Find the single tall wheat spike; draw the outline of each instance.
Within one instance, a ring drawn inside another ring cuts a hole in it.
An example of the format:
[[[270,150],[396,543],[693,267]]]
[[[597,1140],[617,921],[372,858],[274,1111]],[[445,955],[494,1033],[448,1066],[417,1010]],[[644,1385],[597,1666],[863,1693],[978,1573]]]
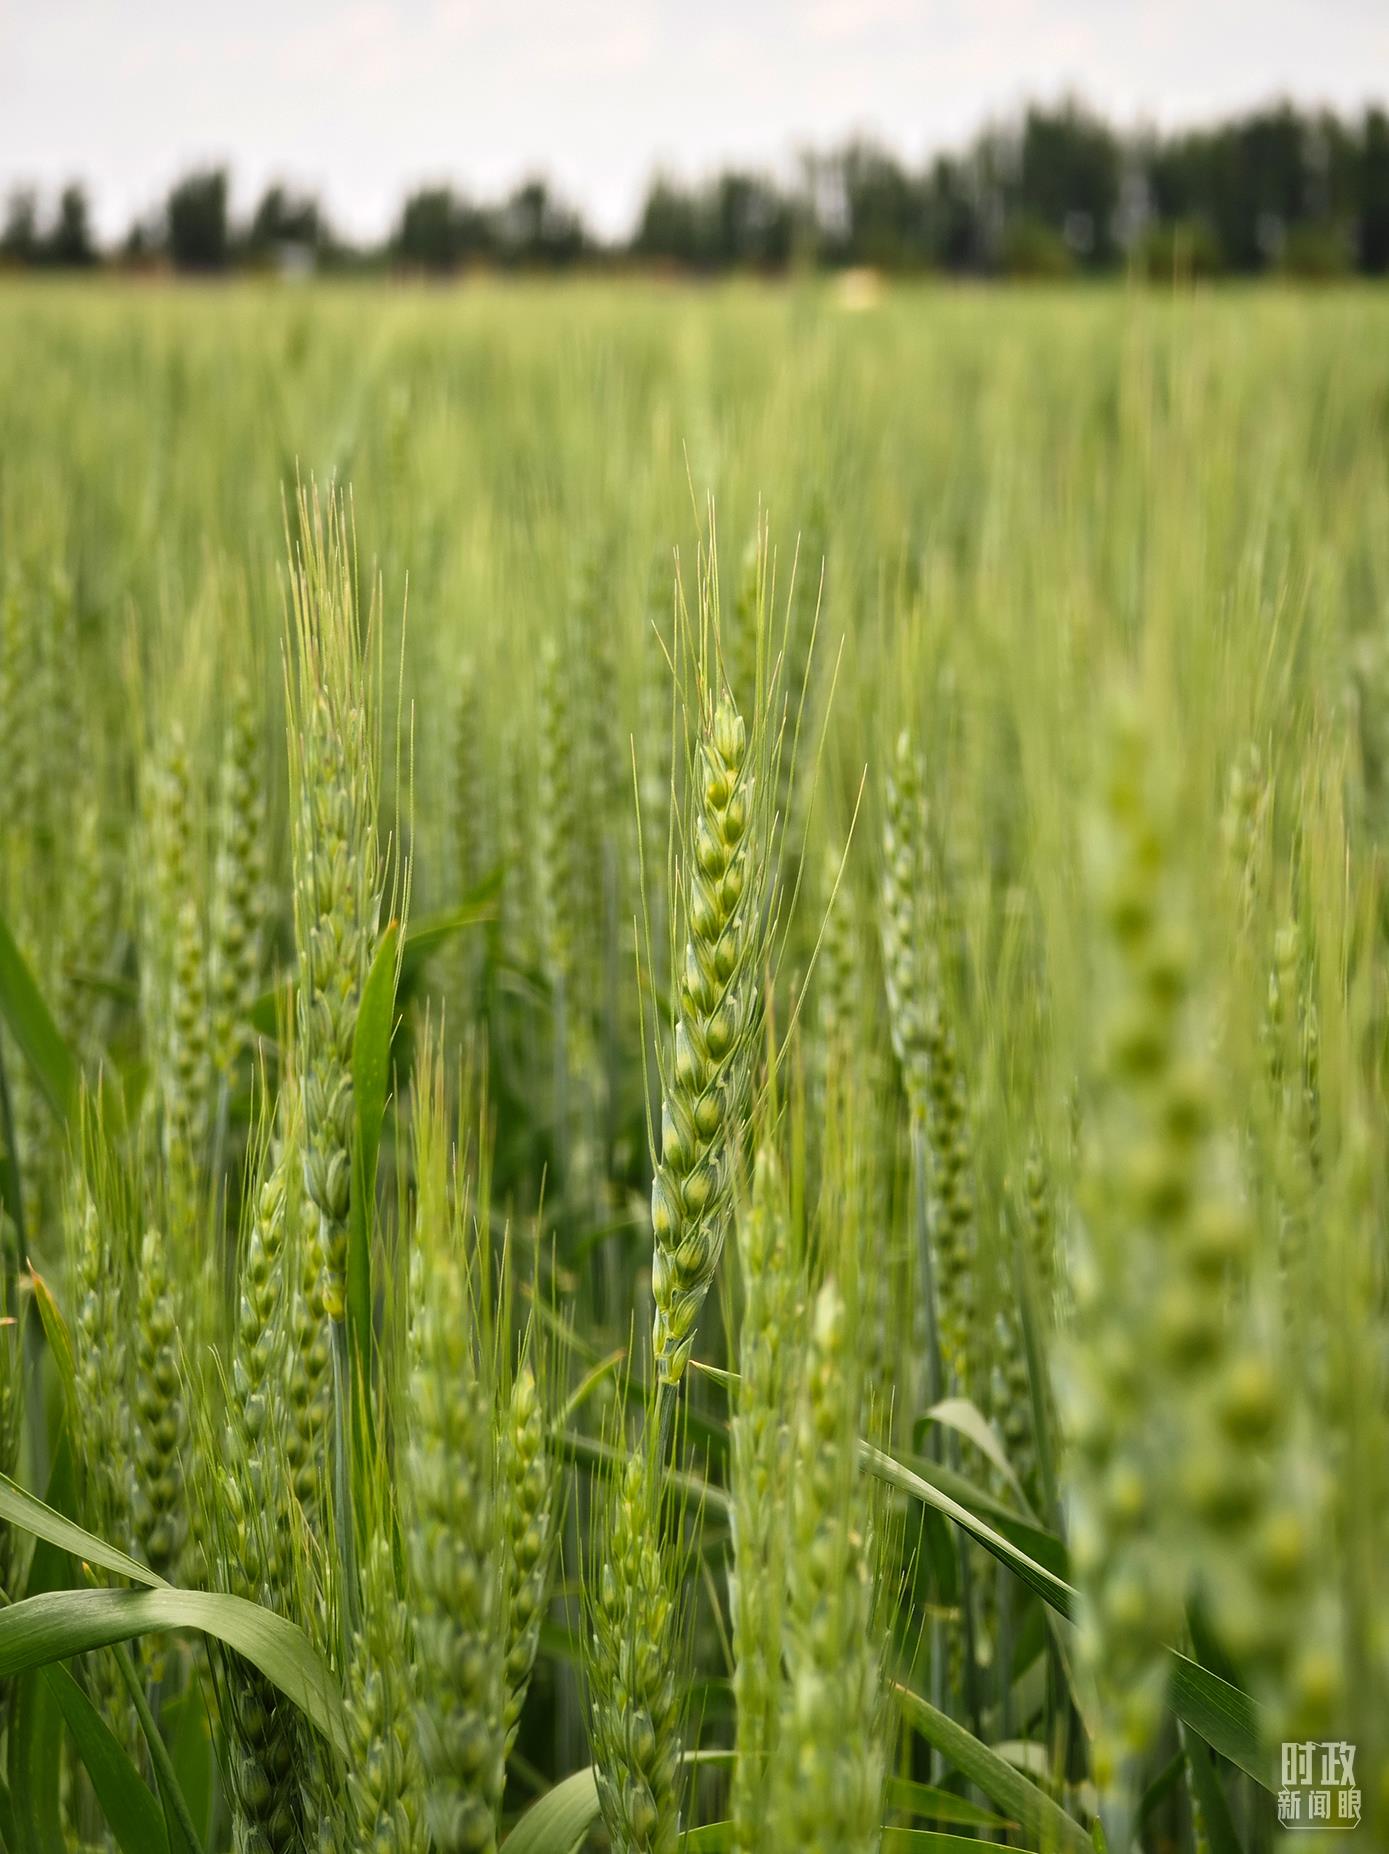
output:
[[[291,577],[295,650],[288,678],[296,941],[301,979],[297,1000],[299,1053],[303,1088],[305,1178],[308,1195],[318,1213],[326,1314],[334,1323],[344,1320],[354,1134],[353,1047],[361,992],[376,947],[383,880],[376,826],[378,745],[377,689],[359,625],[353,554],[346,518],[336,503],[326,513],[305,498],[301,505],[301,542]]]
[[[156,1100],[162,1113],[165,1156],[181,1189],[192,1185],[209,1123],[211,1064],[207,945],[203,911],[204,885],[196,824],[193,774],[183,728],[177,720],[171,725],[145,789],[147,857],[141,973],[147,1039],[157,1081]]]
[[[928,1201],[921,1293],[930,1281],[938,1317],[940,1351],[947,1374],[963,1387],[968,1374],[974,1307],[974,1203],[966,1090],[942,985],[933,867],[928,840],[924,766],[909,734],[901,733],[885,792],[882,884],[879,914],[890,1031],[912,1115],[920,1162],[925,1162]]]
[[[654,1330],[653,1345],[658,1374],[669,1385],[679,1382],[690,1356],[701,1306],[711,1284],[723,1241],[751,1079],[767,845],[753,841],[753,783],[747,729],[727,693],[717,703],[702,734],[682,889],[687,938],[678,989],[674,1054],[662,1105],[661,1149],[652,1188]]]
[[[577,865],[580,843],[579,790],[574,771],[580,756],[573,711],[574,696],[566,653],[554,638],[546,640],[540,659],[538,730],[536,748],[535,874],[541,958],[552,983],[563,993],[572,976],[577,929]]]

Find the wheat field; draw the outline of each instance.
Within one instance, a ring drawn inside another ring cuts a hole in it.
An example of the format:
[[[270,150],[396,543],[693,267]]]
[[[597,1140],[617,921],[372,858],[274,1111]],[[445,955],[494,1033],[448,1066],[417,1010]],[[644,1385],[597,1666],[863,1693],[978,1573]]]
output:
[[[425,288],[8,284],[0,293],[0,1842],[8,1854],[338,1854],[1040,1850],[1243,1850],[1389,1840],[1389,1118],[1389,302],[1370,292],[889,289],[593,282]]]

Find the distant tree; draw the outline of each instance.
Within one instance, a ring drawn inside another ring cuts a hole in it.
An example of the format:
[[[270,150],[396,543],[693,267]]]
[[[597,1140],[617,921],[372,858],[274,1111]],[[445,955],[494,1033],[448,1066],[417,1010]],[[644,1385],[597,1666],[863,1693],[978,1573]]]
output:
[[[1389,273],[1389,117],[1382,109],[1370,109],[1364,120],[1360,144],[1356,211],[1358,255],[1361,267],[1373,276]]]
[[[37,196],[33,189],[21,187],[12,191],[7,200],[4,225],[0,235],[0,254],[11,263],[26,265],[34,263],[38,259],[40,249]]]
[[[166,203],[166,240],[169,257],[178,269],[192,271],[216,271],[226,267],[231,255],[228,220],[228,181],[225,169],[207,169],[188,175],[171,190]]]
[[[706,202],[707,238],[713,263],[721,267],[776,268],[786,265],[791,253],[795,218],[789,201],[772,182],[764,177],[740,171],[730,171],[720,175]]]
[[[1303,153],[1306,173],[1303,207],[1305,217],[1334,224],[1340,235],[1350,236],[1357,213],[1363,140],[1354,126],[1339,119],[1332,111],[1322,109],[1306,125]]]
[[[1121,144],[1112,130],[1073,101],[1052,112],[1032,107],[1026,112],[1019,146],[1016,178],[1009,207],[1020,219],[1054,234],[1078,263],[1101,265],[1111,262],[1117,253],[1116,225],[1123,162]]]
[[[1389,111],[1370,107],[1359,121],[1280,102],[1223,122],[1163,135],[1150,127],[1121,133],[1072,99],[987,126],[963,149],[912,171],[889,150],[860,139],[825,152],[804,152],[790,184],[751,170],[730,167],[689,185],[659,171],[651,181],[627,249],[636,258],[710,272],[739,268],[775,270],[801,263],[1034,275],[1107,268],[1122,260],[1157,280],[1263,270],[1307,277],[1389,273]],[[474,203],[446,184],[419,188],[405,199],[390,240],[373,254],[338,248],[317,199],[278,183],[267,187],[242,231],[230,232],[226,171],[212,168],[185,176],[170,192],[161,215],[134,225],[121,250],[129,263],[165,251],[179,268],[204,271],[306,251],[320,261],[380,261],[444,274],[476,261],[549,268],[572,265],[601,252],[577,212],[541,177],[528,177],[499,203]],[[31,188],[12,193],[0,227],[0,262],[76,266],[97,261],[86,192],[75,182],[43,213]]]
[[[926,207],[922,192],[892,154],[862,141],[852,143],[838,155],[838,193],[843,203],[843,228],[840,240],[829,245],[830,254],[844,261],[888,269],[902,269],[925,262],[928,256]]]
[[[637,256],[665,258],[693,269],[780,268],[788,264],[798,240],[800,216],[795,202],[767,178],[741,170],[727,170],[696,190],[686,190],[667,176],[658,176],[647,194],[632,247]]]
[[[634,254],[645,259],[663,259],[691,268],[701,261],[699,247],[699,206],[694,194],[668,175],[658,172],[651,182],[639,216],[631,247]]]
[[[421,188],[406,199],[391,245],[392,257],[406,267],[441,272],[453,271],[468,261],[490,254],[496,244],[490,215],[460,198],[449,186]]]
[[[319,202],[309,194],[293,192],[281,183],[274,183],[265,190],[253,213],[245,234],[245,250],[255,261],[264,261],[289,247],[316,252],[328,241],[326,224]]]
[[[1310,216],[1315,192],[1308,125],[1289,105],[1280,105],[1216,127],[1172,136],[1155,151],[1149,172],[1158,216],[1173,220],[1203,218],[1219,244],[1224,262],[1238,271],[1258,271],[1280,263],[1289,229]]]
[[[504,255],[511,261],[525,265],[556,267],[571,264],[582,256],[589,242],[579,215],[554,196],[544,178],[532,177],[520,185],[505,203],[499,218],[499,239]]]
[[[926,255],[931,264],[955,272],[978,268],[984,257],[984,235],[976,199],[962,164],[949,157],[937,157],[924,181],[923,192]]]
[[[87,195],[81,183],[69,183],[61,193],[53,226],[44,240],[43,254],[46,261],[61,268],[87,268],[96,262],[97,254],[91,231]]]

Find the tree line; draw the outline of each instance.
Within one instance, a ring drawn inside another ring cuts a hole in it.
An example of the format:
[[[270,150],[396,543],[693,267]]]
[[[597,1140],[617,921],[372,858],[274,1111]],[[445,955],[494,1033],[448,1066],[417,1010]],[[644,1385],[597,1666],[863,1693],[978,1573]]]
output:
[[[1215,125],[1169,132],[1117,129],[1078,101],[1067,101],[983,130],[965,149],[915,167],[866,139],[800,158],[789,179],[731,166],[695,184],[659,172],[651,181],[630,238],[604,242],[543,178],[530,178],[501,200],[480,201],[446,183],[419,188],[406,197],[388,239],[377,247],[355,246],[337,234],[317,198],[279,183],[268,188],[245,221],[233,218],[227,169],[209,168],[182,177],[156,212],[136,222],[115,250],[98,249],[84,187],[72,182],[45,208],[32,188],[11,194],[0,233],[0,263],[72,269],[104,263],[171,265],[180,271],[213,273],[238,268],[388,268],[442,274],[482,266],[552,269],[625,260],[707,274],[742,268],[774,272],[797,266],[1047,277],[1136,267],[1156,276],[1283,273],[1322,276],[1389,272],[1389,114],[1374,106],[1355,119],[1279,103]]]

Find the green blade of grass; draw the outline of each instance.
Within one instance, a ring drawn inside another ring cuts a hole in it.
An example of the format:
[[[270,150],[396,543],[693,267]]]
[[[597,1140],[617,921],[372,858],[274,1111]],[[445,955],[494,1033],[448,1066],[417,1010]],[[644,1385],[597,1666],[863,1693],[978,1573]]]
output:
[[[399,953],[399,991],[404,998],[418,985],[428,960],[455,936],[471,927],[486,924],[495,919],[504,873],[500,867],[472,888],[458,906],[422,918],[409,927]],[[274,1040],[278,1035],[287,980],[283,977],[277,985],[261,994],[249,1007],[245,1020],[260,1035]]]
[[[1182,1741],[1196,1801],[1199,1805],[1207,1842],[1212,1854],[1244,1854],[1226,1795],[1207,1748],[1201,1744],[1192,1742],[1192,1734],[1183,1729]]]
[[[893,1682],[893,1692],[904,1718],[949,1764],[969,1780],[1043,1848],[1059,1854],[1094,1854],[1089,1833],[1039,1788],[968,1731],[902,1683]]]
[[[123,1854],[167,1854],[169,1842],[161,1807],[127,1754],[68,1670],[55,1664],[41,1671],[86,1769],[103,1816]]]
[[[60,1124],[66,1125],[77,1101],[79,1070],[5,921],[0,916],[0,1012],[18,1048],[25,1059],[44,1098]]]
[[[18,1527],[63,1552],[151,1588],[167,1587],[165,1581],[145,1566],[100,1539],[0,1474],[0,1519]]]
[[[988,1848],[1007,1849],[1013,1854],[1019,1853],[1008,1844],[931,1830],[917,1829],[889,1828],[884,1830],[881,1845],[884,1854],[966,1854],[966,1850],[976,1850]],[[1029,1850],[1023,1850],[1021,1854],[1030,1854]]]
[[[1176,1650],[1169,1650],[1169,1703],[1174,1714],[1223,1756],[1268,1790],[1275,1786],[1263,1747],[1264,1735],[1257,1704],[1239,1689]],[[860,1442],[860,1456],[863,1466],[887,1484],[912,1495],[962,1527],[1060,1615],[1074,1622],[1078,1594],[1064,1579],[1035,1561],[1002,1534],[921,1476],[870,1444]]]
[[[1178,1719],[1193,1729],[1207,1744],[1268,1791],[1276,1790],[1275,1775],[1262,1748],[1266,1738],[1258,1706],[1246,1693],[1177,1651],[1169,1651],[1170,1676],[1169,1702]]]
[[[915,1426],[914,1446],[920,1447],[919,1435],[933,1422],[949,1428],[969,1441],[997,1469],[1024,1507],[1026,1502],[1021,1484],[999,1437],[977,1406],[968,1398],[955,1397],[945,1399],[928,1409]]]
[[[170,1755],[180,1789],[187,1800],[200,1840],[211,1840],[213,1826],[216,1754],[206,1696],[201,1683],[195,1680],[176,1698],[161,1707],[161,1723],[169,1744]]]
[[[143,1635],[171,1630],[195,1630],[216,1638],[243,1656],[296,1705],[345,1758],[348,1754],[347,1727],[341,1697],[328,1669],[299,1628],[274,1612],[237,1597],[164,1588],[141,1590],[90,1589],[53,1591],[27,1598],[0,1613],[0,1674],[15,1674]]]
[[[122,1642],[114,1647],[116,1661],[146,1742],[159,1791],[171,1854],[203,1854],[186,1800],[183,1796],[169,1754],[150,1707],[142,1681],[134,1666],[127,1646]]]
[[[572,1854],[580,1847],[599,1814],[597,1785],[593,1767],[587,1767],[560,1782],[534,1803],[513,1827],[503,1843],[504,1854]]]
[[[39,1671],[29,1671],[16,1680],[8,1695],[7,1774],[14,1815],[14,1854],[67,1854],[61,1819],[61,1742],[63,1722],[56,1700]]]
[[[422,918],[411,925],[406,936],[401,959],[401,988],[408,991],[417,982],[427,961],[460,932],[477,925],[484,925],[496,918],[505,870],[499,865],[471,889],[458,906]]]
[[[920,1819],[986,1828],[1008,1828],[1016,1826],[1014,1822],[960,1796],[934,1786],[894,1777],[888,1781],[887,1796],[889,1806]]]
[[[998,1531],[911,1468],[907,1468],[886,1452],[862,1440],[859,1445],[861,1465],[885,1483],[933,1507],[966,1531],[1049,1604],[1070,1620],[1074,1617],[1075,1591],[1060,1577],[1036,1561]]]

